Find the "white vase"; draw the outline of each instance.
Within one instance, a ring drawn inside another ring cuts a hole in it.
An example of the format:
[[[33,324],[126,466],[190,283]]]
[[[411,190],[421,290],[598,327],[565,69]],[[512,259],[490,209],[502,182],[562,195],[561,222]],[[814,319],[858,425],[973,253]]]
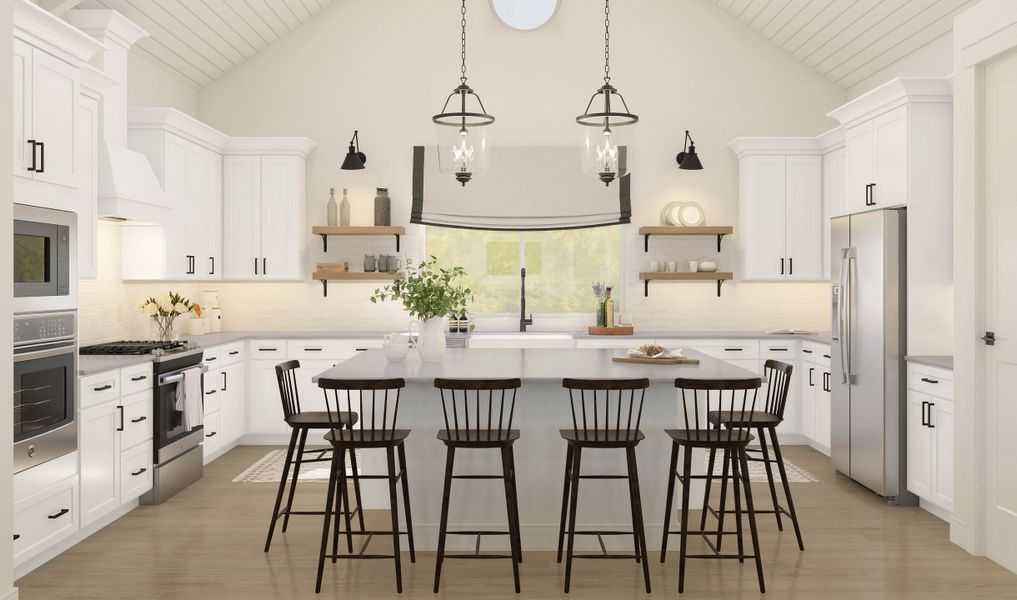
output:
[[[444,359],[446,348],[446,343],[444,331],[444,318],[435,317],[421,321],[420,326],[417,347],[421,360],[425,362],[439,362]]]

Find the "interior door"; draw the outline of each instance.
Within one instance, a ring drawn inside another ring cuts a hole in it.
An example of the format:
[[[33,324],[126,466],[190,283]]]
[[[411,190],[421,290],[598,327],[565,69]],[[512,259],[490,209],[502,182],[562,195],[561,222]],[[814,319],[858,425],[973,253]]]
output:
[[[259,156],[225,156],[223,163],[224,170],[223,191],[223,276],[228,279],[252,279],[259,276],[261,272],[261,161]]]
[[[824,252],[823,221],[822,156],[788,156],[787,160],[786,193],[785,211],[786,217],[786,253],[788,262],[786,274],[788,279],[807,280],[823,279]]]
[[[70,64],[38,49],[32,49],[32,137],[44,145],[38,149],[39,163],[34,174],[35,179],[75,188],[78,184],[75,150],[75,129],[74,124],[78,95],[78,82],[79,70]]]
[[[32,138],[32,105],[31,101],[32,81],[32,46],[18,39],[13,39],[13,84],[12,97],[13,119],[12,123],[13,131],[13,172],[15,176],[32,177],[33,173],[28,170],[32,163],[32,154],[33,146],[26,141]]]
[[[1013,269],[1013,257],[1017,255],[1017,204],[1013,197],[1013,175],[1017,157],[1017,54],[1012,53],[984,66],[985,198],[985,318],[987,330],[994,332],[997,342],[985,348],[986,413],[985,417],[986,469],[986,555],[1010,569],[1017,570],[1017,472],[1012,465],[1017,451],[1017,406],[1013,394],[1014,383],[1017,379],[1017,280],[1017,269]]]

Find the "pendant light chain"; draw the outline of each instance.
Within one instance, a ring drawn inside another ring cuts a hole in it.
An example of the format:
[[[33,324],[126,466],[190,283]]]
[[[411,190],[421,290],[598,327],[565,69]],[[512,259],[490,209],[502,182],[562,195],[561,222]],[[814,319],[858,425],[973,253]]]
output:
[[[466,68],[466,0],[462,0],[461,11],[461,81],[464,85],[467,81]]]
[[[609,0],[605,0],[605,10],[604,8],[605,18],[604,22],[605,28],[605,32],[604,36],[605,48],[604,54],[605,60],[605,65],[604,69],[605,75],[604,79],[605,84],[609,84],[611,78],[610,73],[610,13]]]

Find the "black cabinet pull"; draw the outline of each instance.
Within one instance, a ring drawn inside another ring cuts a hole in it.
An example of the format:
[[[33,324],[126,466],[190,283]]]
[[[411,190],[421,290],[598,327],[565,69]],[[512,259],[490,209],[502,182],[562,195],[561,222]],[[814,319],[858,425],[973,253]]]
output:
[[[222,386],[221,391],[226,391],[227,389],[227,375],[226,371],[222,371],[221,373],[222,377]]]
[[[831,355],[827,354],[823,354],[822,356],[827,359],[830,359],[831,357]]]
[[[147,416],[142,416],[131,420],[132,423],[139,423],[144,421],[147,420]]]
[[[210,390],[205,392],[206,395],[213,395],[218,391],[216,390]]]
[[[932,422],[932,410],[936,404],[932,402],[928,402],[928,411],[927,426],[930,428],[935,428],[935,426]]]
[[[36,148],[37,142],[31,139],[26,142],[32,146],[31,150],[32,158],[31,166],[27,168],[27,171],[33,172],[36,171],[36,164],[37,166],[36,157]]]
[[[939,382],[938,380],[934,380],[929,378],[922,377],[920,381],[931,384],[938,384]]]
[[[215,260],[214,256],[210,256],[209,258],[211,265],[209,275],[214,275],[215,273]]]
[[[772,352],[787,352],[789,349],[785,347],[772,347],[768,349]]]
[[[317,347],[309,347],[304,349],[304,351],[309,352],[320,352],[324,349]]]
[[[739,352],[743,351],[743,348],[724,348],[725,353],[726,352]]]
[[[259,353],[260,352],[273,352],[277,351],[277,348],[273,347],[262,347],[258,348]]]
[[[13,534],[13,541],[17,541],[22,536],[19,534]]]
[[[356,348],[355,351],[359,352],[363,352],[369,350],[366,348]]]
[[[120,413],[120,425],[116,429],[116,431],[120,432],[124,431],[124,406],[116,406]]]
[[[146,472],[148,468],[141,468],[131,473],[132,476],[137,476],[142,474]]]
[[[793,275],[793,257],[789,257],[791,258],[788,258],[789,268],[789,275]]]
[[[921,416],[922,421],[921,423],[923,427],[928,425],[926,414],[926,410],[929,403],[926,401],[922,401]]]
[[[213,432],[209,434],[206,434],[205,438],[210,438],[216,435],[217,432]]]
[[[805,354],[812,354],[813,352],[812,350],[804,349],[801,351]]]
[[[205,357],[205,362],[212,362],[218,359],[216,358],[218,357],[212,356],[210,357]]]
[[[70,512],[70,509],[64,508],[53,515],[49,515],[47,519],[57,519]]]
[[[132,376],[131,381],[135,382],[142,381],[146,379],[147,379],[147,375],[142,375],[140,376],[133,377]]]
[[[239,353],[239,351],[232,351],[227,354],[231,356],[232,356],[240,354]]]
[[[780,262],[781,265],[780,270],[780,274],[783,275],[785,274],[785,259],[781,257]]]
[[[44,173],[45,169],[45,146],[44,142],[37,142],[37,145],[40,150],[40,156],[39,165],[36,170],[37,173]]]
[[[254,258],[254,274],[257,275],[259,274],[258,269],[258,259],[256,258]]]
[[[831,383],[831,373],[827,372],[824,372],[823,389],[824,392],[831,392],[832,390],[830,385]]]
[[[108,384],[103,386],[93,388],[93,391],[98,392],[104,391],[113,388],[112,384]]]
[[[876,186],[876,183],[872,183],[868,185],[870,185],[870,189],[869,196],[870,206],[875,206],[876,202],[874,196],[874,190]]]
[[[809,376],[808,383],[810,387],[814,387],[813,376],[815,369],[811,367],[809,369]]]
[[[262,258],[262,273],[263,275],[267,275],[267,258]]]

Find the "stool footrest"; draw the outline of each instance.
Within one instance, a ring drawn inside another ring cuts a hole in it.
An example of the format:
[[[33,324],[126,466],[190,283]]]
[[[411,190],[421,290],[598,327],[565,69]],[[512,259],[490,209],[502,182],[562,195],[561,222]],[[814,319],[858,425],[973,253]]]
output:
[[[573,554],[572,558],[577,559],[623,559],[632,560],[638,557],[634,554]]]
[[[712,554],[698,555],[686,554],[685,558],[690,559],[742,559],[747,560],[756,558],[754,555],[730,555]]]
[[[331,559],[333,558],[338,559],[394,559],[395,555],[364,554],[326,554],[324,558]]]
[[[628,475],[599,474],[593,475],[580,475],[578,479],[608,480],[629,479]]]
[[[565,534],[573,533],[575,535],[594,535],[599,536],[608,535],[606,536],[615,535],[632,535],[635,533],[631,531],[606,531],[584,530],[579,530],[572,532],[566,530]]]
[[[337,532],[341,535],[346,535],[348,534],[356,536],[383,536],[385,535],[390,536],[394,533],[390,530],[363,530],[365,531],[356,530],[348,531],[341,529]],[[398,535],[408,535],[408,531],[397,531]]]
[[[477,474],[475,475],[453,475],[451,479],[478,480],[486,480],[503,479],[506,477],[503,475],[489,475]]]
[[[481,559],[479,560],[488,559],[510,559],[515,558],[511,555],[497,554],[446,554],[441,558],[446,559],[473,560]]]
[[[474,535],[478,536],[489,535],[511,535],[511,532],[505,531],[470,530],[448,530],[444,533],[455,535]]]

